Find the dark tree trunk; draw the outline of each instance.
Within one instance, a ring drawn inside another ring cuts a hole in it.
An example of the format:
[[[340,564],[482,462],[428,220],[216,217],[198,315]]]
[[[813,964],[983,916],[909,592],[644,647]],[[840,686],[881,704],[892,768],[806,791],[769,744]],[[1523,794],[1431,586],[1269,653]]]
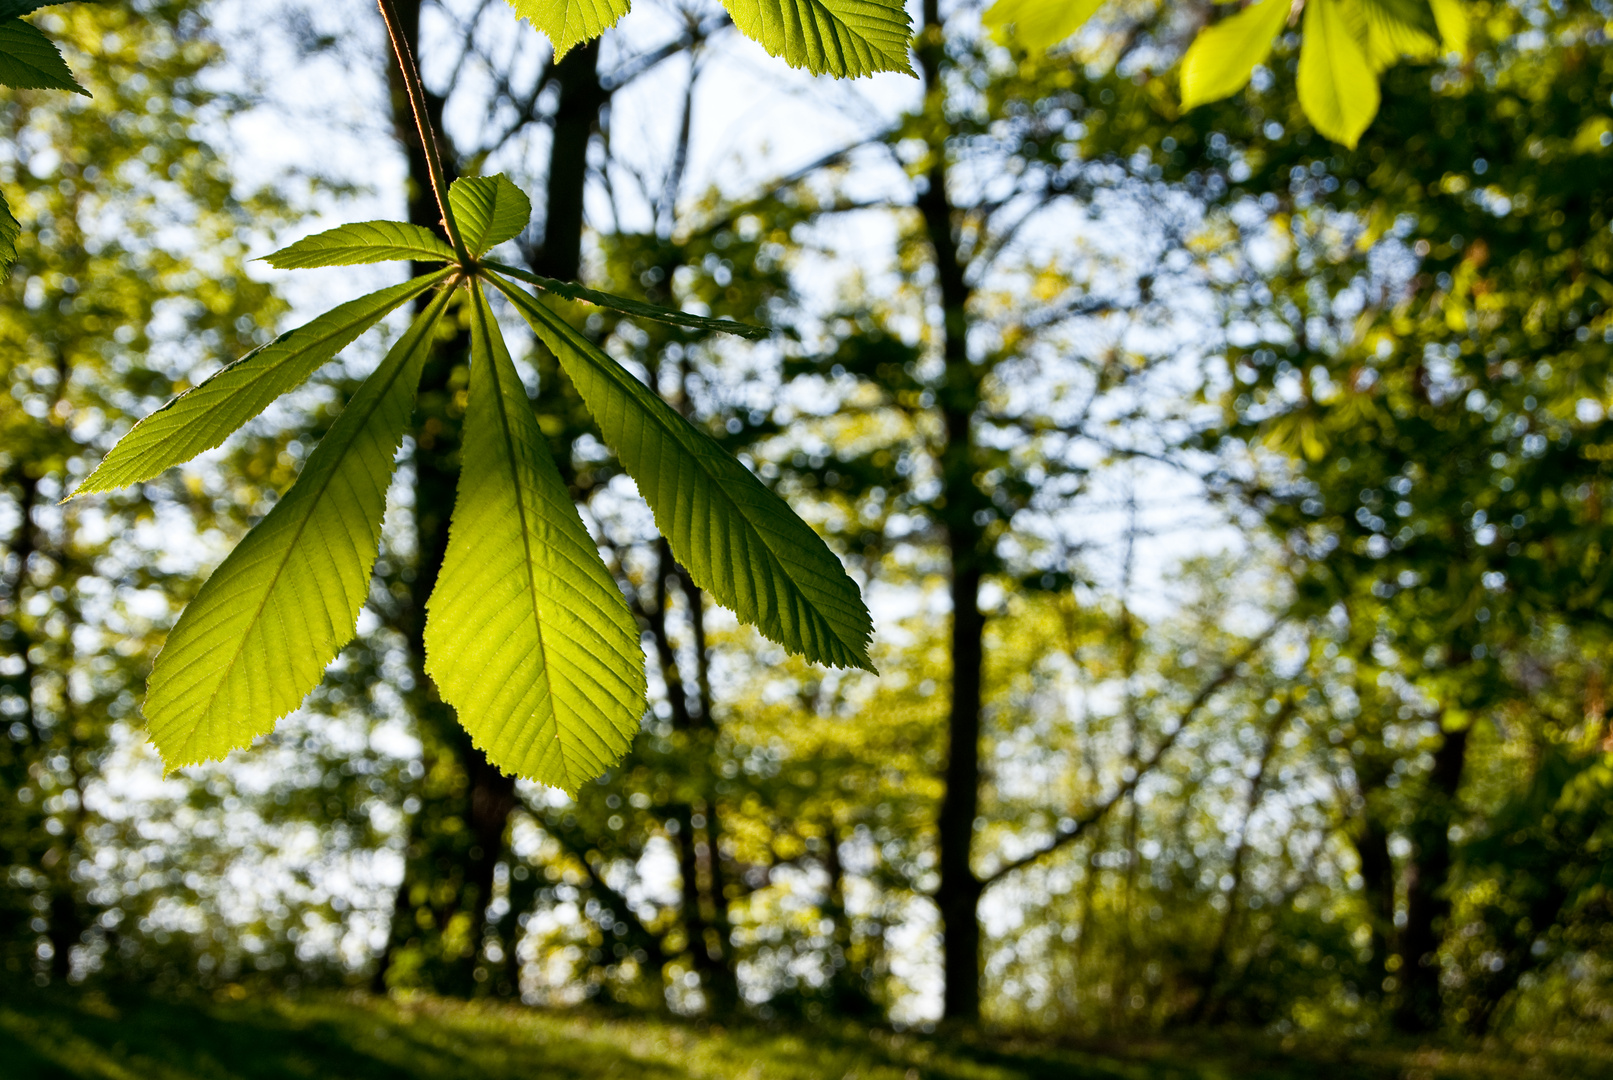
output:
[[[1465,763],[1468,735],[1466,729],[1445,734],[1443,743],[1434,755],[1434,763],[1422,802],[1410,832],[1412,850],[1404,870],[1406,901],[1406,921],[1399,938],[1401,992],[1394,1013],[1395,1026],[1410,1033],[1425,1033],[1437,1029],[1442,1021],[1440,978],[1438,951],[1451,906],[1446,890],[1452,862],[1452,850],[1448,833],[1454,818],[1457,795]]]
[[[951,679],[945,790],[938,818],[940,885],[936,899],[943,928],[944,1016],[970,1022],[980,1014],[981,940],[977,909],[983,887],[972,866],[972,838],[979,805],[981,712],[984,619],[977,602],[988,556],[983,537],[991,506],[975,481],[972,421],[979,402],[980,378],[967,353],[968,305],[972,294],[958,252],[949,193],[942,70],[946,52],[938,0],[926,0],[917,53],[926,89],[926,111],[932,119],[932,164],[916,200],[934,256],[943,317],[943,356],[947,370],[939,399],[947,442],[941,452],[942,503],[937,515],[945,530],[952,580]]]

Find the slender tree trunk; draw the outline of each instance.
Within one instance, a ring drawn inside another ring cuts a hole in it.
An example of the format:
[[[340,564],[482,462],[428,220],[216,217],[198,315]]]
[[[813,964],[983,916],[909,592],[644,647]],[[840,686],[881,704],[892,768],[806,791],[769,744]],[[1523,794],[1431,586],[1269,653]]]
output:
[[[1395,1026],[1410,1033],[1424,1033],[1438,1029],[1442,1019],[1438,950],[1452,904],[1445,892],[1453,859],[1449,835],[1466,758],[1468,730],[1446,733],[1443,743],[1436,752],[1423,801],[1410,832],[1412,850],[1404,871],[1406,898],[1406,923],[1399,937],[1401,991],[1394,1015]]]
[[[981,937],[977,910],[983,887],[972,866],[972,838],[979,805],[983,645],[985,619],[977,603],[988,557],[983,536],[990,504],[976,483],[972,420],[980,399],[979,374],[969,360],[967,345],[971,292],[958,251],[949,192],[943,75],[945,46],[938,0],[925,0],[917,54],[926,89],[925,111],[931,121],[933,162],[916,200],[934,256],[943,318],[942,343],[946,374],[939,398],[946,443],[941,452],[942,503],[936,512],[944,528],[951,573],[952,622],[950,648],[952,670],[945,791],[938,819],[940,887],[936,898],[943,930],[944,1017],[967,1022],[980,1016]]]

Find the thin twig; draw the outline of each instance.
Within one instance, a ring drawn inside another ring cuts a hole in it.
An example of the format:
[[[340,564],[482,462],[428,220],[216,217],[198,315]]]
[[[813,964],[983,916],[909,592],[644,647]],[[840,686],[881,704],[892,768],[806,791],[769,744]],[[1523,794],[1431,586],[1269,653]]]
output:
[[[427,112],[425,94],[417,66],[404,33],[393,0],[377,0],[414,114],[435,197],[439,207],[444,227],[462,265],[469,266],[472,260],[451,210],[445,171],[438,142]]]

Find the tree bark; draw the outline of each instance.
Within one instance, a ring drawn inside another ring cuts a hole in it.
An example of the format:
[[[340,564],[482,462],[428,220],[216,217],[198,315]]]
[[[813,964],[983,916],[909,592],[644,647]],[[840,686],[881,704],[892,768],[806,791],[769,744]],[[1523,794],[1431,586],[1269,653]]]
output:
[[[942,345],[946,374],[939,398],[945,441],[940,453],[942,492],[936,514],[944,528],[951,573],[952,620],[950,650],[952,671],[944,794],[938,818],[940,885],[936,898],[943,929],[944,1017],[971,1022],[980,1016],[981,939],[977,907],[984,887],[972,867],[972,838],[979,805],[983,643],[985,621],[977,599],[986,567],[985,520],[991,506],[974,479],[973,418],[979,402],[979,374],[969,360],[967,345],[971,291],[958,252],[949,193],[943,74],[945,47],[938,0],[925,0],[917,53],[925,86],[933,162],[916,200],[934,256],[943,317]]]
[[[1406,896],[1406,923],[1399,936],[1398,951],[1401,961],[1401,990],[1394,1014],[1395,1026],[1409,1033],[1426,1033],[1437,1029],[1443,1021],[1438,950],[1451,906],[1446,890],[1453,860],[1449,834],[1467,751],[1468,730],[1446,733],[1442,746],[1436,751],[1424,798],[1410,831],[1412,850],[1403,872]]]

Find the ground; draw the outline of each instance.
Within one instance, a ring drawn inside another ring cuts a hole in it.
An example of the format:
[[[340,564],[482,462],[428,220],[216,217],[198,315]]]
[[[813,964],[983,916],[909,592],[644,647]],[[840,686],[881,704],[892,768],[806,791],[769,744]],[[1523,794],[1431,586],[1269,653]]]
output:
[[[1484,1080],[1523,1077],[1613,1077],[1613,1049],[1601,1043],[1572,1042],[1531,1048],[1372,1046],[1258,1035],[1167,1036],[1077,1045],[978,1033],[926,1035],[839,1024],[810,1027],[720,1026],[582,1012],[548,1012],[505,1005],[323,993],[288,996],[189,995],[159,998],[135,991],[23,993],[0,987],[0,1076],[7,1080],[500,1080],[854,1080],[1381,1080]]]

